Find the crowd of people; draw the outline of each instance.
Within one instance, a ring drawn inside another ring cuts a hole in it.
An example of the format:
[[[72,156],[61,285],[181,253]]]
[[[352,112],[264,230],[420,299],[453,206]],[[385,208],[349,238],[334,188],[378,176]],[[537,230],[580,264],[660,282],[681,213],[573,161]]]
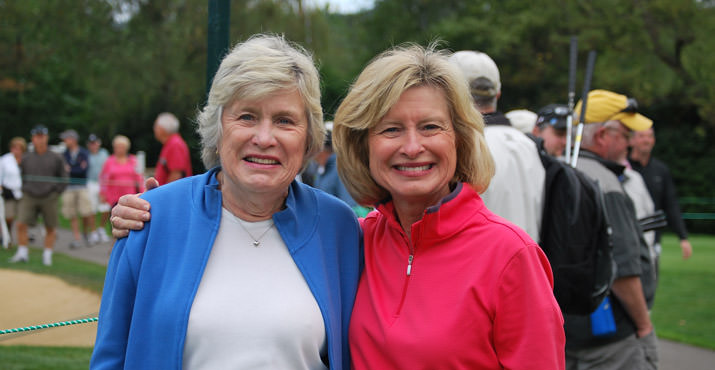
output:
[[[105,283],[91,368],[217,367],[322,369],[419,368],[492,369],[657,369],[658,363],[655,329],[649,317],[655,295],[659,234],[645,234],[638,220],[662,208],[681,239],[683,259],[692,254],[668,168],[650,155],[655,141],[651,121],[639,113],[636,100],[608,90],[594,90],[571,111],[563,104],[549,104],[535,113],[523,110],[502,114],[496,107],[502,93],[499,68],[486,53],[468,50],[451,53],[432,46],[405,45],[391,48],[374,58],[357,77],[326,131],[320,100],[319,76],[309,52],[279,36],[257,35],[235,46],[223,59],[197,119],[205,173],[192,177],[188,148],[178,134],[178,118],[166,112],[159,115],[154,124],[155,137],[164,145],[147,193],[145,189],[127,138],[118,134],[112,142],[114,154],[104,159],[101,172],[89,176],[99,154],[96,135],[90,137],[88,152],[77,148],[78,134],[70,129],[60,135],[68,147],[63,159],[50,155],[39,166],[37,157],[46,153],[47,129],[41,125],[32,130],[34,153],[21,154],[25,141],[12,141],[10,159],[18,163],[23,181],[21,204],[34,204],[52,218],[48,203],[64,191],[63,199],[80,187],[99,188],[100,199],[112,206],[113,235],[119,238],[112,252]],[[549,260],[539,246],[545,177],[540,152],[561,159],[566,148],[567,117],[579,117],[581,106],[587,106],[577,169],[598,184],[610,225],[616,274],[608,299],[614,327],[607,335],[595,332],[591,315],[563,314],[553,294],[554,280]],[[87,214],[78,206],[63,204],[62,212],[76,224]],[[37,214],[5,212],[9,222],[17,217],[18,230]],[[15,261],[27,261],[26,237],[20,236]],[[45,248],[56,223],[43,214],[47,231]],[[69,177],[69,181],[37,182],[41,176]]]
[[[144,172],[135,155],[129,153],[131,145],[130,139],[123,135],[115,135],[112,141],[112,155],[102,145],[101,138],[95,134],[87,135],[86,148],[80,145],[80,136],[76,130],[68,129],[58,135],[64,146],[58,146],[57,152],[50,147],[50,132],[46,126],[39,124],[30,131],[31,143],[29,152],[26,140],[21,137],[12,138],[9,144],[10,152],[4,155],[0,161],[0,181],[2,192],[1,210],[5,220],[2,226],[2,243],[5,249],[17,244],[17,250],[10,262],[29,262],[29,228],[37,224],[40,217],[44,226],[44,238],[43,265],[51,266],[59,215],[58,210],[70,223],[73,238],[67,247],[74,249],[112,241],[107,229],[110,210],[122,195],[144,191]],[[188,147],[178,133],[179,121],[172,113],[161,113],[156,119],[154,130],[156,139],[163,144],[154,175],[163,184],[191,175],[192,171]],[[16,240],[12,242],[13,226],[16,227]]]

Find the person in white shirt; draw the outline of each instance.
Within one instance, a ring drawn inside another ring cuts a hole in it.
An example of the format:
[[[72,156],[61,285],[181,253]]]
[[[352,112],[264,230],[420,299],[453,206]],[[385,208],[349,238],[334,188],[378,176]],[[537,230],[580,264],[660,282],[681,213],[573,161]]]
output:
[[[18,213],[19,198],[22,198],[22,179],[19,164],[25,151],[28,147],[25,139],[21,137],[13,137],[9,144],[9,152],[0,157],[0,186],[2,186],[2,196],[4,203],[4,218],[7,226],[2,228],[4,232],[5,228],[7,231],[3,233],[3,247],[8,248],[10,241],[10,237],[14,220]]]
[[[501,95],[501,86],[499,70],[495,63],[487,54],[476,51],[457,51],[449,58],[462,72],[468,83],[476,107],[483,116],[486,126],[484,131],[486,140],[495,162],[496,172],[488,188],[481,196],[488,209],[515,224],[527,232],[532,239],[538,242],[541,222],[544,193],[543,189],[545,176],[545,171],[541,162],[534,142],[523,133],[512,126],[508,118],[497,110],[497,101]]]

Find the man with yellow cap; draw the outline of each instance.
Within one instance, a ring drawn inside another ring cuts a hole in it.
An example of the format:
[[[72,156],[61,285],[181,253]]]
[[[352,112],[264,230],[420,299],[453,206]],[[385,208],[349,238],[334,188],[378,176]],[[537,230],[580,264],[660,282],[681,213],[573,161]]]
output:
[[[566,369],[656,369],[658,360],[655,332],[648,313],[653,301],[655,289],[655,272],[649,248],[645,241],[637,219],[633,203],[624,190],[622,183],[624,167],[618,162],[625,158],[631,133],[652,127],[652,121],[638,113],[637,101],[623,95],[604,90],[593,90],[588,94],[580,154],[576,167],[598,183],[603,195],[606,214],[612,229],[612,237],[614,260],[617,266],[616,276],[608,298],[609,304],[605,311],[615,325],[604,333],[594,330],[603,322],[590,315],[565,315],[566,345]],[[574,112],[575,117],[580,117],[582,102],[578,102]]]

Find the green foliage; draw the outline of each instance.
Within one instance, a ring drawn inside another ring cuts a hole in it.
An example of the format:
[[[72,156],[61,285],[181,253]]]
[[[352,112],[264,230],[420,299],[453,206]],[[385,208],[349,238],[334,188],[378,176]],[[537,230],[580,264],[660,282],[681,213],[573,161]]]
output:
[[[62,370],[74,370],[87,369],[91,358],[92,348],[58,347],[5,346],[0,346],[0,363],[4,370],[43,370],[47,369]]]
[[[711,283],[715,278],[715,240],[712,236],[692,235],[689,239],[693,246],[693,256],[687,260],[683,260],[677,238],[670,233],[663,236],[663,249],[660,259],[660,275],[652,317],[658,336],[715,350],[715,311],[711,308],[715,307],[715,297],[711,292]]]
[[[436,38],[445,40],[449,49],[456,50],[480,50],[490,55],[500,68],[503,93],[498,105],[501,111],[524,108],[534,111],[549,103],[567,101],[569,46],[570,36],[577,36],[579,44],[576,96],[580,98],[587,53],[592,49],[598,53],[591,87],[616,91],[637,98],[644,114],[654,120],[659,142],[655,149],[655,155],[670,165],[680,196],[713,197],[712,186],[715,180],[715,154],[712,143],[715,139],[715,37],[714,7],[711,2],[697,2],[689,0],[629,1],[610,0],[598,1],[534,0],[527,3],[521,0],[450,2],[443,5],[447,10],[434,11],[431,1],[379,0],[374,10],[365,15],[367,26],[378,31],[365,39],[369,46],[378,45],[380,49],[406,41],[424,42]],[[700,232],[712,232],[712,222],[692,224]],[[416,17],[413,11],[429,10],[429,17]],[[399,13],[401,22],[387,22]]]
[[[323,104],[327,119],[331,118],[352,81],[368,61],[386,48],[405,42],[427,43],[441,39],[444,47],[454,50],[471,49],[487,52],[500,66],[503,90],[499,105],[502,111],[521,108],[535,110],[547,104],[567,101],[569,37],[579,37],[577,98],[581,93],[584,66],[589,49],[598,52],[592,87],[608,89],[636,97],[646,115],[654,119],[659,138],[655,154],[671,166],[681,196],[711,197],[714,172],[712,144],[715,140],[715,62],[715,6],[712,1],[674,0],[589,1],[585,0],[377,0],[373,9],[347,15],[330,13],[328,8],[315,8],[306,0],[231,0],[230,37],[231,46],[258,32],[279,33],[313,51],[323,79]],[[106,144],[116,133],[131,137],[134,151],[145,150],[150,168],[155,162],[162,145],[154,139],[151,127],[158,112],[173,111],[182,122],[181,132],[192,150],[195,172],[201,172],[198,138],[194,133],[193,119],[205,100],[208,8],[205,0],[161,0],[59,1],[29,0],[0,2],[0,147],[6,149],[10,136],[27,136],[30,126],[41,121],[50,127],[53,144],[59,131],[72,126],[84,137],[91,131],[100,134]]]

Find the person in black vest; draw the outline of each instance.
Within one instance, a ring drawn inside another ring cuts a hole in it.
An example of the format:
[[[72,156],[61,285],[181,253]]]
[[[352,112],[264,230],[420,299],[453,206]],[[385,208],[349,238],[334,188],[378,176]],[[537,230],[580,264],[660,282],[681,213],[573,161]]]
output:
[[[73,235],[73,239],[70,243],[69,248],[77,248],[84,244],[84,239],[80,232],[80,218],[84,227],[85,234],[88,234],[95,229],[95,221],[90,198],[87,187],[87,175],[89,168],[89,151],[79,145],[79,135],[75,130],[70,129],[61,133],[60,137],[66,145],[66,149],[63,155],[70,178],[70,182],[62,196],[62,213],[65,218],[70,220]],[[86,239],[87,245],[95,244],[98,241]]]
[[[688,232],[682,218],[678,202],[676,189],[667,164],[651,156],[655,141],[654,129],[650,128],[645,130],[635,132],[630,140],[631,150],[628,160],[634,170],[641,174],[645,182],[656,209],[665,211],[669,227],[678,235],[683,259],[688,259],[692,254],[692,246],[688,239]],[[660,243],[661,237],[661,230],[656,230],[655,248],[656,256],[660,255],[661,247]]]

